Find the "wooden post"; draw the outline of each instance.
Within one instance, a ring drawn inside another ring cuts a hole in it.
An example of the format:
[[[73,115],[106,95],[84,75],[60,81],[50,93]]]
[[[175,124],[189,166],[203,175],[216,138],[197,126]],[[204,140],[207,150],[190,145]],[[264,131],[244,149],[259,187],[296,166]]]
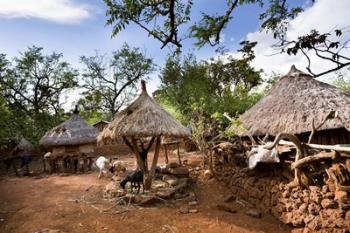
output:
[[[179,147],[179,143],[177,143],[177,151],[178,161],[180,165],[182,164],[180,154]]]
[[[167,150],[167,145],[165,144],[163,144],[165,152],[165,161],[167,165],[169,162]]]
[[[157,136],[156,142],[156,146],[154,155],[152,163],[151,169],[148,176],[147,177],[145,184],[145,189],[148,190],[151,188],[152,181],[155,174],[155,170],[157,165],[159,154],[161,140],[161,136]]]
[[[133,136],[132,139],[132,144],[134,152],[136,156],[139,169],[145,173],[147,173],[148,172],[146,167],[144,163],[144,161],[142,161],[141,155],[137,147],[137,143],[135,138]]]
[[[46,173],[46,158],[43,158],[42,163],[43,161],[43,172]]]
[[[212,173],[213,174],[214,174],[213,161],[213,150],[211,149],[209,149],[209,168]]]

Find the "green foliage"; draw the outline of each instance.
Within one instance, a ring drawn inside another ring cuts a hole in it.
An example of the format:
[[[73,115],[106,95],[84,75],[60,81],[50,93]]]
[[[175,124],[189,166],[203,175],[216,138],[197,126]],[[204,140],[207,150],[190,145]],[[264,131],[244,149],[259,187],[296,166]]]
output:
[[[70,65],[62,60],[63,55],[58,53],[53,53],[49,55],[44,55],[41,47],[32,46],[26,51],[12,61],[9,61],[4,54],[0,55],[0,90],[2,98],[1,103],[1,114],[4,118],[4,126],[0,130],[1,139],[4,143],[9,140],[25,137],[34,142],[38,142],[40,138],[47,130],[55,125],[62,120],[63,114],[60,101],[60,96],[62,92],[74,87],[77,85],[76,78],[78,74],[76,70],[70,67]],[[12,122],[7,122],[10,118]]]
[[[231,120],[231,125],[224,130],[223,134],[228,137],[232,137],[233,136],[241,133],[245,131],[245,130],[241,121],[239,118],[237,118],[232,121]]]
[[[113,31],[112,36],[114,36],[124,29],[128,24],[133,23],[153,37],[161,42],[163,48],[167,45],[175,46],[178,53],[182,46],[182,40],[189,38],[194,39],[194,44],[200,48],[206,45],[219,46],[223,31],[227,28],[235,13],[241,7],[248,4],[258,5],[264,11],[258,16],[261,23],[260,29],[272,34],[276,41],[273,46],[283,53],[289,56],[301,53],[306,59],[308,72],[317,77],[321,76],[334,71],[339,70],[350,65],[350,59],[346,51],[350,42],[349,35],[345,33],[346,28],[338,28],[334,30],[334,36],[329,32],[319,32],[314,29],[307,34],[296,35],[299,38],[286,38],[289,22],[299,15],[307,5],[301,2],[297,3],[291,0],[225,0],[227,6],[224,12],[208,13],[212,10],[201,12],[202,16],[198,22],[190,19],[193,0],[166,0],[154,1],[126,0],[122,1],[114,0],[105,0],[107,7],[107,25],[113,26]],[[317,73],[313,72],[311,68],[311,63],[318,59],[330,63],[332,67]],[[310,52],[316,55],[317,56],[310,56]]]
[[[269,31],[277,35],[285,34],[287,21],[294,18],[303,10],[301,6],[293,7],[289,7],[289,0],[271,0],[267,1],[259,0],[226,0],[227,9],[223,12],[217,12],[213,14],[202,12],[202,16],[198,22],[191,21],[191,9],[193,4],[193,0],[183,0],[143,1],[127,0],[123,1],[113,0],[104,0],[107,6],[107,10],[106,14],[108,18],[106,24],[113,26],[112,36],[116,35],[132,22],[147,32],[151,36],[163,43],[162,49],[166,44],[171,44],[180,48],[182,39],[191,37],[196,39],[195,45],[201,47],[207,44],[214,46],[220,44],[220,37],[222,32],[227,26],[232,19],[236,10],[242,6],[249,4],[254,4],[259,6],[265,10],[259,16],[262,29]],[[189,29],[189,35],[183,32],[187,30],[179,30],[181,26]],[[180,32],[185,35],[179,35]]]
[[[101,117],[101,112],[108,118],[112,118],[117,111],[135,97],[138,82],[142,79],[147,79],[149,74],[154,70],[154,65],[152,59],[148,58],[137,48],[131,48],[125,43],[121,49],[113,53],[113,57],[107,62],[105,56],[97,54],[91,57],[82,56],[80,61],[84,64],[84,69],[82,73],[83,82],[82,86],[86,91],[83,92],[83,98],[80,99],[78,103],[83,106],[85,113],[83,114],[91,114],[91,118],[95,119]]]
[[[260,0],[227,0],[227,11],[223,14],[215,13],[217,14],[212,15],[202,12],[202,17],[198,23],[194,23],[190,28],[190,36],[196,39],[195,45],[199,47],[203,47],[204,45],[209,44],[212,46],[219,45],[220,41],[221,32],[227,27],[227,25],[232,18],[232,14],[235,9],[241,5],[248,4],[257,4],[263,7],[263,2]]]
[[[163,47],[169,42],[181,46],[176,34],[180,25],[187,23],[190,19],[190,12],[193,1],[189,0],[178,1],[172,0],[171,1],[165,0],[158,1],[154,0],[147,1],[123,0],[125,1],[109,0],[104,0],[107,6],[107,10],[106,14],[108,18],[106,24],[113,26],[112,36],[116,35],[132,22],[137,25],[147,32],[149,36],[151,36],[160,41],[164,44]],[[155,25],[154,27],[150,27],[149,25]]]
[[[343,76],[344,75],[339,75],[333,83],[333,85],[345,91],[350,92],[350,79]]]
[[[162,107],[175,118],[181,122],[185,123],[186,121],[186,120],[179,110],[174,106],[170,104],[167,100],[168,99],[155,97]]]
[[[221,60],[206,62],[197,62],[193,55],[188,55],[181,61],[180,57],[169,57],[164,68],[161,73],[161,87],[157,98],[162,99],[169,105],[175,107],[182,116],[182,121],[187,124],[196,115],[198,111],[203,111],[203,115],[207,117],[216,116],[221,113],[227,112],[232,116],[237,116],[242,113],[256,102],[261,96],[258,94],[250,92],[250,90],[260,84],[261,80],[260,75],[261,71],[257,71],[249,66],[250,59],[234,59],[228,56],[226,63]]]
[[[266,11],[260,14],[260,17],[259,17],[262,22],[261,28],[267,30],[269,30],[273,32],[275,38],[279,36],[284,36],[287,30],[287,24],[289,20],[293,19],[304,10],[300,7],[291,7],[293,8],[288,7],[287,1],[285,0],[269,0],[270,4]]]
[[[258,92],[254,90],[261,82],[260,71],[255,70],[250,66],[250,62],[254,57],[249,53],[250,49],[245,49],[245,56],[241,59],[235,59],[231,57],[225,57],[225,60],[215,59],[204,62],[198,62],[192,54],[188,55],[181,59],[180,56],[169,56],[160,76],[161,82],[161,86],[156,95],[157,100],[163,104],[173,115],[185,125],[191,124],[192,128],[192,138],[200,149],[205,153],[211,142],[218,135],[231,136],[224,133],[225,129],[231,122],[223,115],[226,113],[235,119],[253,105],[263,96],[264,92]]]

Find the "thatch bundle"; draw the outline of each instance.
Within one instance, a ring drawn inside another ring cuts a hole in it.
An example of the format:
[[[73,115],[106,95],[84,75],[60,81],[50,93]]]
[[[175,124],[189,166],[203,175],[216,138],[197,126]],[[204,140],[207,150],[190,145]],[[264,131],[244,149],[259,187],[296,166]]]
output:
[[[269,93],[250,109],[243,114],[241,118],[244,127],[247,131],[242,134],[249,135],[263,135],[268,134],[274,136],[281,132],[293,134],[299,134],[312,131],[314,126],[323,125],[317,130],[323,130],[345,128],[350,131],[350,93],[341,90],[331,85],[318,81],[311,76],[298,70],[293,66],[286,76],[281,77],[279,81],[272,87]],[[325,119],[329,116],[331,112],[335,113],[333,117],[325,122]]]
[[[141,137],[166,136],[181,137],[185,137],[190,135],[189,131],[179,122],[167,112],[149,96],[144,88],[142,92],[138,98],[126,108],[116,114],[113,121],[102,131],[98,137],[98,143],[103,144],[111,139],[117,138],[121,136],[130,137],[128,136]]]
[[[92,143],[96,143],[96,139],[98,135],[98,130],[92,126],[88,124],[81,118],[76,111],[71,118],[50,130],[41,138],[39,144],[46,147],[59,146],[70,146],[86,144]]]

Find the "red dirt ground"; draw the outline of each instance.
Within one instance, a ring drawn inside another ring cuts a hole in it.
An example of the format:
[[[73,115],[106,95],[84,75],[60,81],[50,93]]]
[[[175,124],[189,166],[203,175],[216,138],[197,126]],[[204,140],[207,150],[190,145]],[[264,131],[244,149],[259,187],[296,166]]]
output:
[[[9,233],[32,233],[46,228],[60,230],[64,232],[79,232],[84,233],[91,232],[127,233],[154,232],[171,233],[242,232],[290,232],[287,228],[281,226],[279,222],[271,217],[264,214],[262,218],[253,218],[246,215],[246,208],[234,202],[229,205],[237,210],[237,213],[224,212],[216,208],[216,204],[221,204],[229,192],[214,180],[206,181],[198,181],[194,190],[200,203],[195,208],[199,213],[180,214],[178,209],[188,203],[177,204],[173,206],[158,206],[150,208],[142,208],[130,206],[128,211],[121,213],[115,211],[124,210],[128,207],[115,206],[107,200],[102,200],[102,190],[110,180],[109,178],[97,179],[97,173],[90,174],[63,176],[53,175],[39,179],[28,177],[19,178],[11,177],[2,177],[0,181],[0,232]],[[110,209],[106,212],[98,210]],[[128,161],[132,161],[129,156]]]

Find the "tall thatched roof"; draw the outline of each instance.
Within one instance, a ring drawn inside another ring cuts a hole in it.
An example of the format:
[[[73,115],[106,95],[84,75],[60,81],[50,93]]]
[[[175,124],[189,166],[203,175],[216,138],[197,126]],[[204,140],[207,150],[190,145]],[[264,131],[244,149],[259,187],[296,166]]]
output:
[[[28,152],[34,150],[34,148],[33,144],[26,139],[24,138],[23,137],[19,143],[18,143],[14,149],[14,151],[26,151]]]
[[[94,127],[88,124],[79,116],[78,112],[75,112],[71,118],[50,130],[43,136],[39,142],[39,144],[46,147],[57,146],[68,146],[95,143],[98,135],[98,130]]]
[[[102,131],[98,137],[98,143],[103,143],[108,140],[123,136],[147,137],[154,136],[168,136],[181,137],[190,136],[189,131],[167,112],[148,95],[146,90],[144,80],[142,83],[142,92],[138,98],[126,108],[116,114],[112,122]]]
[[[331,111],[336,111],[339,117],[333,119],[327,120],[323,126],[318,130],[345,128],[350,131],[350,93],[341,90],[331,85],[318,81],[311,76],[298,70],[293,65],[288,74],[282,77],[271,89],[269,93],[250,109],[243,114],[241,118],[244,127],[247,131],[242,134],[259,135],[263,135],[268,134],[274,136],[281,132],[296,134],[312,131],[312,122],[314,119],[314,125],[317,126],[328,116]]]

